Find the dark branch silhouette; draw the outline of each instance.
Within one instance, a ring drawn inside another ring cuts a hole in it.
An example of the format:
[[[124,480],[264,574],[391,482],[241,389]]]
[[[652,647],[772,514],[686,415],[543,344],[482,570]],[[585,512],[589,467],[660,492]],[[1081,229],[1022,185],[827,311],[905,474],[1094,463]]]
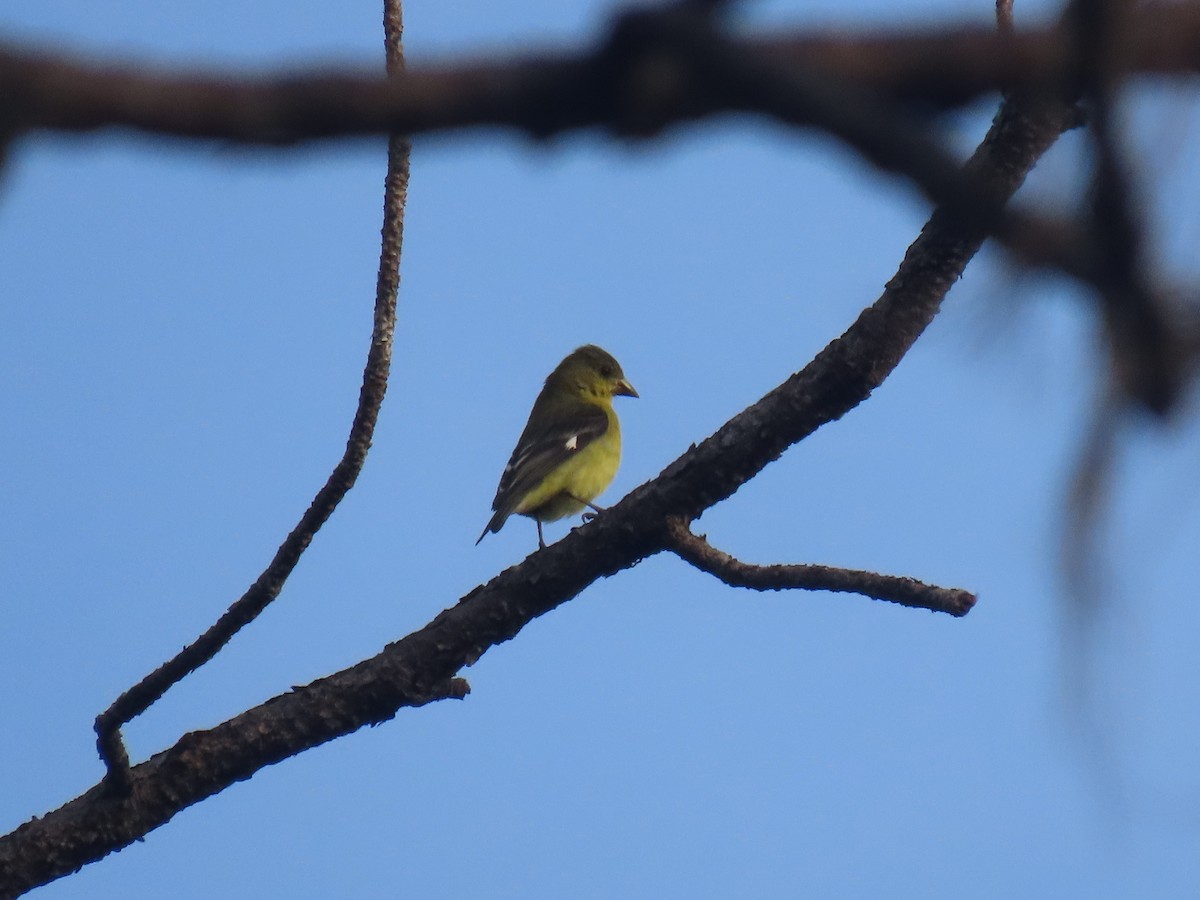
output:
[[[118,126],[156,134],[270,145],[397,132],[411,135],[481,126],[508,126],[542,137],[581,127],[605,127],[620,132],[650,105],[666,124],[739,109],[717,86],[660,58],[649,61],[607,41],[588,54],[547,53],[439,67],[426,66],[384,78],[372,71],[324,69],[274,74],[164,70],[131,60],[96,63],[65,55],[0,44],[0,121],[15,130],[91,131]],[[735,40],[750,55],[783,66],[797,64],[885,101],[899,101],[927,111],[959,107],[991,92],[1014,91],[1058,97],[1076,92],[1079,81],[1072,34],[1060,24],[1008,34],[973,24],[892,32],[813,34]],[[1193,4],[1157,2],[1137,5],[1113,39],[1112,73],[1118,79],[1137,74],[1189,76],[1200,70],[1200,9]],[[622,56],[628,68],[617,85],[601,77]]]
[[[939,587],[910,578],[887,575],[866,571],[811,564],[761,565],[748,564],[709,544],[706,537],[693,534],[682,520],[674,519],[667,522],[668,548],[690,564],[729,585],[762,591],[794,589],[858,593],[875,599],[962,617],[972,609],[976,601],[975,595],[965,590]]]
[[[1123,28],[1129,4],[1105,0],[1076,0],[1065,18],[1074,28],[1094,161],[1091,184],[1088,244],[1097,270],[1101,310],[1112,360],[1111,371],[1123,395],[1143,398],[1147,407],[1159,413],[1170,411],[1182,385],[1187,355],[1180,330],[1172,327],[1163,299],[1148,274],[1142,226],[1132,200],[1132,189],[1115,119],[1120,99],[1120,79],[1114,68],[1114,47]]]

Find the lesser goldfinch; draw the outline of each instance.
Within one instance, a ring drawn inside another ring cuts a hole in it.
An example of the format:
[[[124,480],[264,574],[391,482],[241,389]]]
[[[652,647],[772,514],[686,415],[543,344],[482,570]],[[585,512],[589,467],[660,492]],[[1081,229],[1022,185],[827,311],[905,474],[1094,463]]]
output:
[[[596,345],[584,345],[567,356],[548,377],[535,402],[526,425],[503,472],[492,507],[494,513],[476,544],[489,532],[498,532],[513,512],[535,519],[540,547],[545,547],[541,523],[557,520],[595,506],[590,502],[610,484],[619,466],[621,454],[620,426],[611,401],[615,395],[639,396],[625,376],[619,363],[608,353]]]

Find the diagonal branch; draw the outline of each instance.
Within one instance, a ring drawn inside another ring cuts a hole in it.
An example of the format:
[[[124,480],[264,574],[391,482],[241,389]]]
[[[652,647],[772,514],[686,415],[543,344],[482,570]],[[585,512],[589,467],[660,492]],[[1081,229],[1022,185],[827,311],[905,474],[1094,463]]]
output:
[[[909,607],[947,613],[957,617],[965,616],[976,604],[976,596],[966,590],[933,586],[912,578],[887,575],[866,571],[811,564],[773,565],[748,564],[709,544],[706,537],[694,534],[683,520],[675,518],[667,522],[667,548],[692,565],[731,586],[748,588],[760,591],[794,589],[855,593]]]
[[[124,693],[96,719],[97,747],[108,771],[109,786],[120,792],[129,791],[129,758],[120,735],[120,728],[154,704],[169,688],[214,657],[239,630],[254,620],[279,594],[304,551],[356,481],[368,453],[388,383],[395,325],[405,206],[409,177],[410,141],[395,134],[389,138],[380,262],[377,280],[373,329],[358,403],[343,456],[306,511],[257,580],[205,633]],[[385,18],[385,41],[389,71],[396,72],[403,68],[402,25],[399,0],[388,3]]]

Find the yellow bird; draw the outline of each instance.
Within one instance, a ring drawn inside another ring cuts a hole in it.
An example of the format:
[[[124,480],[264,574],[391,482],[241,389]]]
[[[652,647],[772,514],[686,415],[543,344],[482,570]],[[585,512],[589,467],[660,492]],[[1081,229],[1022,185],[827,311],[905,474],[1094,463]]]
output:
[[[611,401],[615,395],[639,396],[625,376],[619,363],[607,352],[595,345],[584,345],[567,356],[547,378],[502,476],[492,506],[494,513],[476,543],[490,532],[498,532],[514,512],[535,519],[540,547],[545,547],[541,523],[557,520],[594,506],[591,501],[607,488],[617,472],[621,456],[620,426]]]

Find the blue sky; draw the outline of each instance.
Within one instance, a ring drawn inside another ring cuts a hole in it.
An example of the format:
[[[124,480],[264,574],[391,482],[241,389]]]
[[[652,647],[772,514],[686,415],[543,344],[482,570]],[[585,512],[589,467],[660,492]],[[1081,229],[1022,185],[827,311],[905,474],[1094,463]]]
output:
[[[816,562],[885,571],[979,591],[980,606],[962,621],[842,595],[738,593],[664,555],[595,585],[468,669],[471,697],[414,711],[273,767],[186,812],[142,842],[38,892],[44,898],[413,896],[488,898],[1194,896],[1200,879],[1196,567],[1200,498],[1193,476],[1200,435],[1191,423],[1131,428],[1107,537],[1113,601],[1095,632],[1090,717],[1073,704],[1058,562],[1062,500],[1099,377],[1086,298],[1061,280],[1016,277],[995,252],[984,252],[952,292],[944,314],[872,400],[791,451],[696,525],[718,545],[750,561]],[[277,153],[107,135],[26,140],[0,183],[0,418],[5,424],[0,529],[0,675],[5,691],[0,831],[61,805],[100,778],[90,723],[120,692],[205,628],[258,574],[342,452],[370,328],[384,160],[382,141],[359,141]],[[533,525],[516,520],[475,548],[499,474],[545,373],[573,346],[595,341],[616,355],[643,397],[620,404],[627,449],[609,501],[632,489],[803,364],[877,297],[928,213],[918,197],[821,138],[751,121],[718,121],[680,130],[655,145],[618,145],[584,134],[540,145],[495,132],[420,140],[414,153],[394,373],[372,453],[358,485],[314,543],[279,600],[223,653],[126,730],[136,759],[278,693],[372,655],[535,547]],[[292,66],[310,58],[373,66],[380,59],[379,10],[373,3],[42,3],[0,11],[6,35],[171,63]],[[611,6],[563,1],[504,5],[473,2],[409,4],[405,34],[412,64],[462,53],[587,44]],[[1132,116],[1166,271],[1187,275],[1198,228],[1194,101],[1139,92]],[[914,23],[945,15],[987,20],[990,4],[776,3],[751,4],[754,22]],[[1060,197],[1082,160],[1079,141],[1066,138],[1041,165],[1028,197]],[[983,133],[988,111],[953,123],[964,147]]]

